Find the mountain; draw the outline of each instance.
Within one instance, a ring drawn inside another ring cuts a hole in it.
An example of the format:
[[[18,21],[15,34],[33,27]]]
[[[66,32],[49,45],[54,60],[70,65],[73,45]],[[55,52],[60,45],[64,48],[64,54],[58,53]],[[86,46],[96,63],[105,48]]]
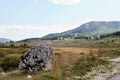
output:
[[[66,38],[70,37],[81,36],[85,36],[98,35],[112,33],[118,31],[120,31],[120,21],[93,21],[83,24],[80,26],[74,29],[70,30],[60,33],[49,34],[41,38],[44,39],[56,39],[60,37],[66,37]]]
[[[0,38],[0,43],[3,43],[12,41],[12,40],[5,38]]]

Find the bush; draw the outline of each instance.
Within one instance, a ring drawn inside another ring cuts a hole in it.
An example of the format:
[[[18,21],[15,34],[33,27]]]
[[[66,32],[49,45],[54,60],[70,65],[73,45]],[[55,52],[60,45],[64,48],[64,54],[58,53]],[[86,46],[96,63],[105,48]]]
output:
[[[10,44],[10,47],[14,47],[14,44]]]
[[[0,66],[0,72],[3,72],[3,70]]]
[[[5,56],[9,54],[3,51],[0,51],[0,57],[5,57]]]
[[[112,58],[116,58],[120,56],[120,51],[114,50],[116,51],[112,51],[107,53],[102,54],[102,57],[107,57]]]
[[[98,59],[94,59],[90,58],[92,59],[88,58],[87,59],[81,60],[77,62],[73,65],[74,66],[70,68],[70,67],[64,69],[63,72],[64,76],[73,76],[71,75],[82,76],[86,74],[86,73],[91,71],[92,69],[93,68],[94,68],[100,65],[108,65],[109,63],[109,62],[104,60]],[[69,70],[69,74],[68,72]]]
[[[7,56],[6,56],[3,61],[2,66],[3,70],[7,71],[8,70],[12,70],[17,68],[19,64],[20,60],[20,55],[18,54],[12,54]]]

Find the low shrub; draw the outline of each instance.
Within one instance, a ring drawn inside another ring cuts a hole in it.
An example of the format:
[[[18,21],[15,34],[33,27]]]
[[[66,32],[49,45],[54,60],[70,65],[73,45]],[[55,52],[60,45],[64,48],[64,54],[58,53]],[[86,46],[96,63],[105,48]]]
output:
[[[64,76],[73,76],[71,75],[82,76],[86,74],[86,73],[92,70],[92,68],[96,67],[100,65],[105,65],[109,64],[109,62],[104,60],[99,59],[95,59],[97,60],[91,58],[90,60],[89,58],[84,60],[79,61],[72,66],[74,67],[70,68],[71,67],[66,68],[63,72]],[[68,72],[69,72],[69,73],[68,74]]]
[[[120,56],[120,51],[112,51],[104,54],[102,54],[102,57],[107,57],[112,58],[116,58]]]
[[[0,66],[0,72],[3,72],[3,70]]]
[[[8,56],[8,53],[3,51],[0,51],[0,56],[1,58],[6,56],[7,54]]]
[[[8,70],[12,70],[17,68],[19,64],[20,60],[20,55],[18,54],[11,54],[7,56],[6,56],[3,61],[2,66],[3,70],[7,71]]]

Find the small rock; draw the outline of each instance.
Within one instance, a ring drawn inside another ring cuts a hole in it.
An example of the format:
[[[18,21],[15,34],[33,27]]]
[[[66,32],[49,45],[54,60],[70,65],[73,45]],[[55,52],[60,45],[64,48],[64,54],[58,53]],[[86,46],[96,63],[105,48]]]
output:
[[[27,78],[30,79],[33,77],[30,75],[28,75]]]
[[[5,75],[7,74],[5,72],[1,72],[0,75],[6,76]]]
[[[82,77],[78,76],[74,76],[75,79],[80,79]]]

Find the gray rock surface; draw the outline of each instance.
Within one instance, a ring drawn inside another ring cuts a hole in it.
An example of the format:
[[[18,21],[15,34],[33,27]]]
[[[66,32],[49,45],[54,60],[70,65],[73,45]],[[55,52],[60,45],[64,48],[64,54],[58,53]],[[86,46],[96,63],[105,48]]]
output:
[[[120,80],[120,73],[118,74],[117,74],[113,77],[110,79],[108,80]]]
[[[52,66],[54,54],[53,49],[52,49],[50,44],[40,44],[36,46],[31,48],[21,56],[21,60],[19,64],[19,70],[23,72],[35,73],[36,72],[43,70],[44,71],[53,69],[52,68]]]

